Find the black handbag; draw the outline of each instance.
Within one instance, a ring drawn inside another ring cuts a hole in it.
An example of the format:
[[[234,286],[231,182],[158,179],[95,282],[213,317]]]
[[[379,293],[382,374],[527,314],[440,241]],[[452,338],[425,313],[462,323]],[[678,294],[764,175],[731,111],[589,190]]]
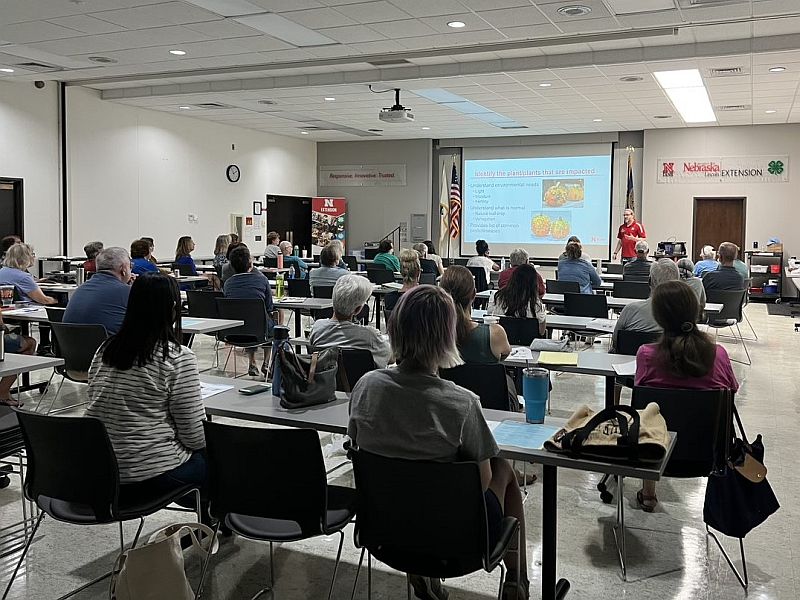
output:
[[[326,403],[335,400],[339,355],[339,350],[334,347],[303,356],[295,353],[289,343],[280,345],[278,352],[281,379],[280,402],[281,406],[288,409],[302,408]]]
[[[708,526],[728,536],[742,538],[759,525],[779,509],[780,505],[766,477],[767,470],[764,464],[764,447],[761,434],[751,443],[747,440],[738,411],[734,406],[733,413],[742,439],[734,434],[726,460],[720,462],[709,476],[707,484],[703,513],[704,521]]]

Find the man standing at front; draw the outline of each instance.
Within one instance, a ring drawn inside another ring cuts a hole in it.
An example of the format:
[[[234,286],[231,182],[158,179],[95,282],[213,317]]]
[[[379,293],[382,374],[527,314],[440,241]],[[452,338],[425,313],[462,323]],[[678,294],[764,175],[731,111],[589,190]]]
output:
[[[642,224],[636,221],[633,210],[626,207],[623,214],[624,222],[619,228],[617,236],[618,240],[616,248],[613,254],[613,258],[615,261],[622,250],[622,262],[624,263],[636,259],[636,243],[646,239],[646,233]]]

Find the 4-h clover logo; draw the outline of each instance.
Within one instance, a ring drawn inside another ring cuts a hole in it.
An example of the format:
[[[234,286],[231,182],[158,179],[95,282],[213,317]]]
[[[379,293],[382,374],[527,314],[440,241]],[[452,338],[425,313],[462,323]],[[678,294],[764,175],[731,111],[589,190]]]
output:
[[[768,167],[768,172],[773,175],[780,175],[784,170],[784,163],[779,160],[774,160],[769,162]]]

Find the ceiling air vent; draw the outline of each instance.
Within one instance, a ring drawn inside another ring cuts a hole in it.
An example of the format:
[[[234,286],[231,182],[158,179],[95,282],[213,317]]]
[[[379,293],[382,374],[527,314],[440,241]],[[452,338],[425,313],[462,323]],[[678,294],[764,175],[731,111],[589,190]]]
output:
[[[43,63],[33,62],[26,62],[24,63],[18,63],[12,66],[25,70],[39,73],[60,71],[64,69],[59,66],[51,65]]]
[[[752,109],[752,105],[739,104],[741,105],[726,105],[716,106],[715,111],[726,112],[747,111]]]
[[[393,66],[408,65],[413,64],[409,61],[404,59],[394,58],[386,58],[388,59],[383,59],[368,61],[368,64],[378,67]]]
[[[200,103],[193,105],[197,108],[210,110],[217,109],[224,109],[233,108],[232,106],[221,103],[215,102],[209,102],[205,103]]]
[[[744,75],[744,71],[742,67],[726,67],[724,68],[712,68],[708,70],[708,76],[713,78],[718,77],[726,77],[739,76]]]
[[[528,129],[528,127],[523,125],[510,125],[506,126],[502,125],[498,125],[499,128],[505,130],[511,130]]]

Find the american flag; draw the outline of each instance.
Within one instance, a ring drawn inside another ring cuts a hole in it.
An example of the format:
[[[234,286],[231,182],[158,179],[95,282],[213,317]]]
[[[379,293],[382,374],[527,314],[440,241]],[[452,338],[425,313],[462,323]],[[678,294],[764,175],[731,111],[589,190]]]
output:
[[[626,200],[626,209],[629,209],[635,212],[635,197],[631,153],[629,153],[627,160],[627,177]]]
[[[458,239],[460,232],[461,195],[457,169],[454,162],[452,168],[452,172],[450,190],[450,237],[453,239]]]

